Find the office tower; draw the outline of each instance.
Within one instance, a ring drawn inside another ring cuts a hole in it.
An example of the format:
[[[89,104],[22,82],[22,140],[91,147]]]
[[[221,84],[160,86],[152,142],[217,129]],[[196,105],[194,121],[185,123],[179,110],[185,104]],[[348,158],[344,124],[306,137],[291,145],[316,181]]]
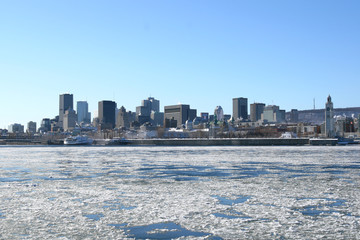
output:
[[[285,110],[281,110],[280,111],[279,106],[274,105],[270,105],[265,107],[262,116],[262,121],[268,122],[271,123],[280,123],[285,121]]]
[[[292,109],[290,113],[290,122],[293,123],[297,123],[299,118],[298,115],[298,110],[296,109]]]
[[[241,119],[243,120],[248,119],[248,106],[247,108],[248,102],[248,100],[249,99],[240,97],[241,98],[233,98],[233,116],[234,120]]]
[[[135,121],[136,117],[136,114],[133,112],[129,111],[127,112],[125,108],[125,107],[122,106],[119,110],[117,114],[116,127],[119,128],[124,128],[129,129],[131,125],[131,123]]]
[[[29,123],[28,121],[27,128],[27,133],[31,133],[32,134],[36,133],[37,128],[36,127],[36,122],[30,121]]]
[[[196,110],[194,109],[190,109],[190,105],[180,104],[179,105],[165,106],[164,109],[164,118],[165,126],[166,128],[173,127],[179,127],[183,125],[188,120],[193,120],[196,116]]]
[[[69,108],[71,109],[66,110],[63,119],[63,130],[66,131],[71,131],[75,128],[76,124],[76,120],[77,118],[76,113],[73,109]]]
[[[24,133],[24,126],[20,124],[16,123],[9,125],[8,130],[9,133]]]
[[[78,101],[77,104],[77,120],[78,124],[83,123],[90,123],[91,119],[91,114],[92,113],[88,112],[88,103],[85,101]]]
[[[157,125],[154,120],[154,119],[151,118],[152,112],[156,112],[155,113],[159,112],[159,100],[155,100],[157,99],[150,97],[146,100],[142,100],[141,105],[141,106],[136,107],[136,119],[140,124],[144,124],[146,122],[150,122],[153,124]]]
[[[334,117],[333,108],[333,104],[331,100],[331,96],[329,95],[327,99],[327,101],[325,107],[325,131],[326,137],[333,137],[335,136],[334,125],[334,120],[333,115]]]
[[[48,132],[51,131],[51,122],[49,118],[44,118],[43,120],[42,118],[40,131],[44,132]]]
[[[253,122],[257,122],[255,121],[261,120],[261,114],[263,113],[265,106],[265,104],[263,103],[252,103],[254,104],[250,104],[250,120]]]
[[[112,101],[100,101],[98,104],[98,115],[100,128],[101,130],[108,129],[113,129],[115,126],[115,113],[116,103]]]
[[[214,116],[216,116],[216,119],[219,121],[223,121],[224,119],[224,115],[223,110],[221,106],[217,106],[214,111]]]
[[[58,124],[60,128],[63,128],[63,121],[64,115],[66,110],[71,109],[73,109],[73,95],[71,94],[61,94],[59,98],[59,122]]]

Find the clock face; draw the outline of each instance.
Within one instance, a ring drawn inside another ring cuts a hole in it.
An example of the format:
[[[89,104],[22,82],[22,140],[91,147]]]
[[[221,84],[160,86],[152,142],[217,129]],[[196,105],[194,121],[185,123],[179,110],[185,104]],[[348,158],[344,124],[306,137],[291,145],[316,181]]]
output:
[[[330,109],[331,108],[327,107],[327,111],[330,111]]]

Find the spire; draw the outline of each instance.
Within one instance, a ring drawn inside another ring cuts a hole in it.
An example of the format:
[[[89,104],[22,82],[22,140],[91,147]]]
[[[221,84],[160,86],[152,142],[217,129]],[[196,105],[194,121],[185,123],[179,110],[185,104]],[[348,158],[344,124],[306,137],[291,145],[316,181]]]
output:
[[[331,98],[330,93],[327,99],[327,102],[330,103],[331,102]]]

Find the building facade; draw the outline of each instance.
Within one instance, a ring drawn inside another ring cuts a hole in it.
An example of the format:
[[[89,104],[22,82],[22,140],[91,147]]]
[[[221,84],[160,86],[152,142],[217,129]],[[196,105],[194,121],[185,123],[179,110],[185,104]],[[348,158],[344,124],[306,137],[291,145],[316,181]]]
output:
[[[114,128],[115,126],[115,115],[116,103],[112,101],[101,101],[99,102],[98,103],[98,113],[99,129],[102,130],[106,130],[104,129],[110,130]]]
[[[249,99],[240,97],[241,98],[233,98],[233,116],[234,120],[241,119],[243,120],[248,119],[248,100]]]

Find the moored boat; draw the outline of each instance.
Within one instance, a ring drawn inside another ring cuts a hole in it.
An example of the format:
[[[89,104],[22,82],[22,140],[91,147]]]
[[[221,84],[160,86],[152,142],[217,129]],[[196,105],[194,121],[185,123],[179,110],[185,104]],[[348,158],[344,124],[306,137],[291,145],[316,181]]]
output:
[[[84,135],[83,136],[77,135],[79,136],[71,136],[64,139],[64,145],[91,145],[93,143],[93,139],[90,138]]]

